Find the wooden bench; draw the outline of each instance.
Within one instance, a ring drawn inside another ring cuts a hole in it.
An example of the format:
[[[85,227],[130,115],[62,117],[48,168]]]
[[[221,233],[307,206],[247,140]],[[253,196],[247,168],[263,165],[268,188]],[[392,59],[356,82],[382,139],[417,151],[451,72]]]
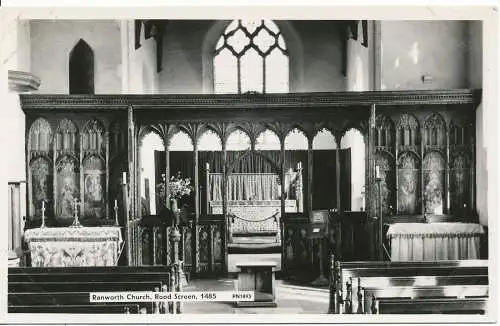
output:
[[[380,299],[385,303],[388,300],[422,300],[431,299],[467,300],[471,297],[486,299],[488,295],[488,262],[480,260],[432,262],[428,261],[418,262],[387,262],[383,261],[365,262],[340,262],[332,260],[332,270],[330,290],[330,313],[375,313]]]
[[[98,303],[90,302],[90,292],[157,291],[172,291],[178,288],[178,273],[170,267],[162,266],[143,266],[139,267],[82,267],[62,268],[58,267],[52,268],[9,268],[8,281],[8,312],[78,313],[86,311],[84,307],[88,307],[88,313],[106,313],[106,307],[110,307],[107,313],[177,313],[179,309],[174,309],[173,303],[146,302],[122,302]]]
[[[138,304],[123,303],[125,304],[109,305],[110,304],[83,305],[67,305],[54,307],[53,305],[29,305],[9,306],[8,313],[60,313],[83,314],[121,314],[119,313],[137,314],[141,312]]]
[[[367,287],[363,288],[364,308],[364,314],[370,314],[377,313],[380,301],[387,302],[390,300],[409,299],[407,300],[416,299],[424,300],[429,298],[436,299],[451,299],[488,298],[489,290],[489,285],[449,285],[447,286],[415,286],[393,287]]]
[[[415,299],[405,299],[398,298],[394,299],[376,299],[376,305],[377,313],[380,314],[487,314],[488,298],[469,298],[465,299],[449,298],[437,298]]]

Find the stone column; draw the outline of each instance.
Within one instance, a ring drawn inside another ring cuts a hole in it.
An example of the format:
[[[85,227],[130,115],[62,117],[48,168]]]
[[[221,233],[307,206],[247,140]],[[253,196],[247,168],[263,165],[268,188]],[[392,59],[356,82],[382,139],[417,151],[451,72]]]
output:
[[[24,226],[24,218],[26,215],[26,168],[27,164],[25,154],[25,116],[21,108],[20,98],[20,94],[38,90],[40,83],[40,79],[34,75],[28,72],[13,70],[8,70],[8,78],[9,92],[6,97],[5,102],[9,112],[7,116],[8,122],[5,136],[10,138],[15,142],[9,152],[9,159],[7,165],[9,188],[9,219],[8,223],[9,227],[9,246],[8,250],[9,266],[18,266],[23,264],[23,258],[22,238]]]

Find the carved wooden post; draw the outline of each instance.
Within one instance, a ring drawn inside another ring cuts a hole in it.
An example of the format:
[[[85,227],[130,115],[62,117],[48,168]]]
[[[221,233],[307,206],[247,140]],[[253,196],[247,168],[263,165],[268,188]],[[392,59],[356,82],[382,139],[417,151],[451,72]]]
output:
[[[335,296],[337,291],[335,280],[336,282],[335,275],[335,256],[331,254],[330,261],[330,272],[329,279],[330,277],[329,294],[329,305],[328,314],[336,314],[335,310],[336,302]]]
[[[227,250],[228,242],[231,241],[231,231],[230,233],[231,224],[227,212],[227,203],[228,199],[227,190],[227,173],[226,169],[227,159],[227,155],[226,144],[227,138],[224,132],[224,137],[221,137],[222,147],[222,190],[222,207],[224,219],[224,225],[225,229],[224,236],[224,266],[223,270],[228,274],[228,257]]]
[[[126,237],[127,263],[130,267],[134,265],[132,257],[131,242],[132,239],[130,225],[128,209],[128,188],[126,172],[123,172],[123,179],[121,184],[122,186],[122,210],[124,218],[124,224],[126,228]]]
[[[451,131],[448,127],[448,129],[446,132],[446,153],[445,161],[446,159],[445,168],[445,181],[446,207],[446,212],[447,214],[451,214],[450,203],[451,200],[450,195],[450,171],[451,167],[450,160],[450,143]]]
[[[170,141],[170,135],[168,131],[164,133],[164,139],[163,139],[165,150],[165,189],[165,199],[164,197],[165,203],[166,208],[170,208],[170,199],[169,201],[170,193],[170,189],[169,185],[170,177],[170,155],[169,151]],[[169,129],[168,125],[165,129],[165,131]]]
[[[190,246],[191,248],[191,258],[192,270],[197,271],[197,259],[195,259],[196,255],[196,248],[198,248],[198,242],[197,227],[199,219],[200,213],[200,196],[199,173],[198,138],[193,139],[194,159],[194,178],[195,200],[195,220],[193,224],[188,227],[191,229],[192,238],[193,236],[195,240],[190,243],[194,242],[194,246]]]
[[[198,147],[198,141],[197,139],[193,139],[193,149],[194,171],[194,178],[195,200],[195,221],[198,222],[200,214],[200,207],[199,180],[199,168]]]
[[[335,156],[336,166],[336,172],[335,170],[336,176],[336,207],[339,214],[340,216],[341,212],[341,205],[340,184],[340,170],[341,172],[340,165],[340,161],[341,139],[341,135],[342,134],[338,133],[335,138],[336,146]]]
[[[371,314],[378,314],[379,309],[378,308],[378,301],[375,296],[376,295],[372,295],[371,311]]]
[[[376,206],[377,191],[374,187],[375,183],[375,167],[376,161],[375,148],[376,148],[374,131],[376,126],[376,107],[374,103],[370,107],[370,114],[368,132],[368,166],[367,173],[368,175],[367,180],[366,195],[367,213],[370,218],[377,216],[377,204]],[[376,222],[370,219],[373,223],[370,223],[371,227],[372,239],[373,243],[371,255],[373,258],[378,256],[377,249],[378,251],[377,240],[378,234],[376,226],[378,225]]]
[[[280,233],[280,240],[282,244],[282,249],[281,262],[282,266],[285,266],[286,258],[285,260],[284,250],[286,250],[284,244],[285,234],[284,225],[284,221],[286,217],[285,192],[285,162],[286,158],[285,151],[285,142],[283,137],[280,137],[280,154],[281,158],[280,167],[280,173],[281,183],[280,181],[281,189],[281,215],[280,219],[278,223],[278,229]]]
[[[470,204],[469,213],[474,214],[476,210],[476,202],[475,198],[476,190],[476,173],[475,169],[476,155],[476,149],[475,145],[476,141],[476,138],[474,130],[473,125],[469,125],[469,129],[471,134],[470,140],[469,138],[468,146],[470,149],[471,156],[471,160],[469,168],[470,178],[469,182],[470,188]],[[470,120],[475,121],[475,118],[472,116]]]
[[[109,160],[110,156],[109,151],[110,153],[109,142],[110,135],[109,131],[106,131],[105,134],[105,140],[104,138],[105,144],[105,181],[106,179],[105,188],[105,204],[106,202],[105,209],[105,213],[107,218],[111,218],[110,213],[110,207],[109,205],[111,202],[109,194],[110,193],[109,188],[109,183],[110,185],[109,178],[109,173],[110,169]]]
[[[425,195],[424,174],[424,170],[425,148],[425,132],[426,128],[422,127],[421,129],[420,127],[420,159],[421,157],[420,164],[420,196],[421,214],[425,216],[426,211],[425,210],[425,202],[426,204]],[[427,138],[431,138],[430,131],[433,129],[429,129],[429,131],[427,134]],[[415,134],[417,134],[416,131]]]
[[[345,309],[344,313],[347,314],[351,314],[353,313],[352,304],[352,277],[350,277],[348,282],[346,282],[346,298],[344,307]]]
[[[342,278],[340,266],[340,261],[336,260],[334,255],[331,255],[330,264],[331,271],[330,278],[330,291],[329,307],[328,314],[342,314],[341,307],[343,303],[342,286]]]
[[[343,257],[342,248],[342,237],[343,227],[341,202],[340,185],[340,162],[341,136],[339,132],[335,137],[336,147],[335,155],[336,165],[336,172],[335,170],[336,176],[336,207],[338,219],[337,224],[337,228],[338,232],[336,232],[336,253],[339,258]]]
[[[308,142],[308,148],[307,152],[308,164],[308,214],[310,220],[312,219],[313,203],[313,140],[312,136],[307,138]]]
[[[358,281],[357,296],[358,307],[357,308],[357,314],[364,314],[364,310],[363,308],[364,306],[363,291],[361,287],[361,279],[362,278],[358,277]]]
[[[207,215],[211,213],[210,210],[210,204],[209,206],[210,200],[210,182],[209,178],[210,172],[210,166],[208,162],[207,162],[205,166],[205,184],[206,202],[206,213]]]

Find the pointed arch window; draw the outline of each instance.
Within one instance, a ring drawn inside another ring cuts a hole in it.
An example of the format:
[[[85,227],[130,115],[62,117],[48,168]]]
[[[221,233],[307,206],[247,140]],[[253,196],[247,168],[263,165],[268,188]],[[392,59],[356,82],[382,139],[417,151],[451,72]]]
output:
[[[234,20],[228,26],[219,39],[215,48],[213,60],[214,74],[214,93],[250,93],[254,92],[263,93],[284,93],[289,92],[289,55],[284,37],[276,24],[270,20]]]
[[[94,56],[93,51],[89,45],[81,38],[71,51],[69,59],[69,94],[94,94]]]

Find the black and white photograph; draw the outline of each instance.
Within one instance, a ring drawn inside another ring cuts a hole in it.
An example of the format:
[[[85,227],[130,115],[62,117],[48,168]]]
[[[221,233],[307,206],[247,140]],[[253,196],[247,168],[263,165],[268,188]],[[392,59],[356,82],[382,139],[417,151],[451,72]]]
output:
[[[497,75],[498,11],[486,7],[419,9],[382,9],[321,9],[281,11],[271,8],[217,10],[209,7],[182,11],[174,9],[3,8],[1,52],[5,90],[2,96],[2,136],[6,199],[4,273],[2,319],[13,322],[38,321],[41,313],[49,320],[135,322],[156,321],[166,323],[190,319],[214,322],[219,314],[238,322],[255,317],[267,322],[317,320],[333,323],[351,318],[365,322],[410,321],[413,314],[430,321],[493,321],[496,317],[497,175]]]

